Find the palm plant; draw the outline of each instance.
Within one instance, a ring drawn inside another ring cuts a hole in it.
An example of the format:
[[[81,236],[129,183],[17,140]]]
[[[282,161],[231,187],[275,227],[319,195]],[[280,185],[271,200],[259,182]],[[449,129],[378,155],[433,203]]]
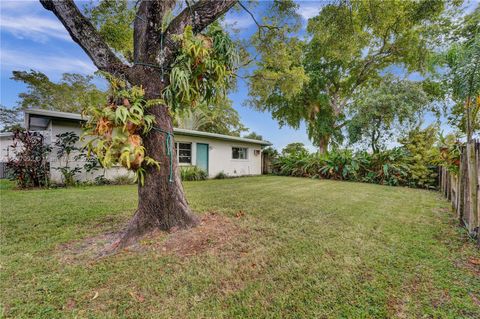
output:
[[[178,128],[193,130],[201,130],[202,127],[212,122],[207,116],[204,111],[199,108],[193,109],[188,109],[177,112],[175,116],[175,121]]]

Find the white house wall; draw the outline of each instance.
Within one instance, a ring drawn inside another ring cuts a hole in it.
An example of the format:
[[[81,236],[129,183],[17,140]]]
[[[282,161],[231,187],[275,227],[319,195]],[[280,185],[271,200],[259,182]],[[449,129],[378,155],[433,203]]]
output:
[[[209,144],[209,154],[208,169],[209,177],[215,177],[218,173],[223,172],[230,176],[259,175],[262,173],[261,166],[261,149],[260,145],[249,143],[231,141],[209,138],[181,135],[177,133],[175,136],[175,142],[192,143],[192,165],[196,165],[196,144],[199,143]],[[244,147],[248,149],[247,159],[232,159],[232,147]],[[254,154],[254,150],[258,150],[258,155]]]
[[[209,177],[215,177],[218,173],[223,172],[230,176],[259,175],[262,173],[261,166],[261,147],[257,144],[231,141],[212,138],[208,138],[183,135],[176,133],[174,138],[175,142],[192,143],[192,165],[196,165],[196,143],[203,143],[209,145],[209,170],[208,168]],[[56,135],[71,131],[81,136],[83,132],[78,122],[53,119],[51,123],[50,132],[52,147],[56,140]],[[106,170],[100,169],[92,173],[86,173],[82,168],[82,173],[75,176],[81,181],[92,180],[97,176],[104,174],[107,179],[113,179],[119,176],[128,175],[133,176],[133,174],[121,166],[117,166]],[[54,182],[62,182],[62,177],[61,173],[57,168],[64,165],[64,159],[59,161],[56,156],[57,149],[53,146],[51,157],[51,180]],[[248,149],[247,159],[232,159],[232,147],[244,147]],[[85,160],[75,161],[74,158],[76,154],[72,154],[68,165],[72,167],[83,167]],[[77,147],[84,146],[84,142],[78,142]],[[258,151],[258,155],[255,155],[254,149]]]
[[[51,181],[58,183],[62,182],[62,175],[58,168],[65,165],[65,157],[59,160],[57,157],[57,149],[54,145],[57,139],[55,136],[67,132],[73,132],[81,138],[83,131],[78,122],[58,120],[53,119],[51,127],[51,134],[52,150],[50,163],[51,177]],[[89,181],[94,180],[96,176],[104,175],[107,179],[112,180],[118,177],[127,175],[133,178],[133,173],[129,171],[121,166],[116,166],[105,170],[99,166],[99,169],[89,173],[86,172],[84,168],[85,163],[85,159],[74,160],[74,159],[78,152],[70,156],[69,164],[70,168],[79,167],[82,169],[81,173],[76,175],[76,179],[82,181]],[[76,146],[82,148],[85,144],[85,142],[79,141]]]
[[[7,134],[2,134],[4,135],[0,135],[0,162],[7,162],[9,158],[13,156],[14,154],[12,147],[11,147],[13,143],[12,137],[13,139],[13,135]]]

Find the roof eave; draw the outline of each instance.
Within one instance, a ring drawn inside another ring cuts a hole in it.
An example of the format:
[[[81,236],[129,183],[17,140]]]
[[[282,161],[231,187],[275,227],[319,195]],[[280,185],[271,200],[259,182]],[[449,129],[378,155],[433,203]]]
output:
[[[178,128],[174,128],[174,132],[182,135],[213,138],[216,139],[234,141],[244,143],[255,144],[263,146],[271,146],[272,142],[256,140],[239,137],[228,135],[207,132],[185,129]],[[87,119],[80,114],[55,111],[50,110],[38,109],[28,109],[24,111],[26,115],[25,117],[27,123],[27,119],[30,115],[34,115],[46,117],[61,119],[77,121],[86,121]]]

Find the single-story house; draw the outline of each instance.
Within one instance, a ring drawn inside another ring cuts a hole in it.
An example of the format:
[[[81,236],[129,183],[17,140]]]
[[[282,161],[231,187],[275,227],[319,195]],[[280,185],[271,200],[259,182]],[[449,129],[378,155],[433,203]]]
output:
[[[213,177],[222,172],[230,176],[258,175],[262,173],[262,148],[271,145],[269,142],[213,133],[178,128],[174,128],[174,140],[176,144],[176,157],[181,167],[194,165],[206,171],[209,177]],[[46,143],[54,145],[56,135],[67,132],[73,132],[80,136],[82,135],[82,123],[86,120],[79,114],[37,109],[29,109],[24,112],[25,126],[27,130],[40,132],[45,138]],[[75,177],[79,180],[90,180],[102,174],[108,179],[112,179],[118,176],[129,174],[127,170],[119,166],[110,169],[97,171],[90,173],[83,172]],[[0,133],[0,162],[4,165],[8,158],[14,156],[11,148],[12,142],[12,133]],[[56,151],[54,147],[49,159],[51,180],[55,182],[61,182],[61,173],[56,168],[65,163],[55,157]],[[71,158],[69,164],[73,167],[77,166],[81,167],[85,162],[76,161]],[[83,146],[83,142],[79,142],[79,147]]]

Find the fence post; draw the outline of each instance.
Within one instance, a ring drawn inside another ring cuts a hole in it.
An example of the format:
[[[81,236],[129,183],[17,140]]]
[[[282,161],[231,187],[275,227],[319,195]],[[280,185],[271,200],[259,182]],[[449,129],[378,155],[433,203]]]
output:
[[[475,140],[474,142],[466,143],[461,149],[459,170],[457,176],[452,175],[445,167],[439,167],[439,190],[447,199],[451,201],[452,207],[455,209],[456,215],[461,226],[465,226],[470,234],[477,237],[478,244],[480,247],[480,154],[480,143]]]
[[[467,143],[467,167],[469,187],[469,216],[468,231],[472,234],[476,231],[477,223],[477,187],[478,175],[476,162],[475,159],[475,155],[476,151],[475,142]]]

